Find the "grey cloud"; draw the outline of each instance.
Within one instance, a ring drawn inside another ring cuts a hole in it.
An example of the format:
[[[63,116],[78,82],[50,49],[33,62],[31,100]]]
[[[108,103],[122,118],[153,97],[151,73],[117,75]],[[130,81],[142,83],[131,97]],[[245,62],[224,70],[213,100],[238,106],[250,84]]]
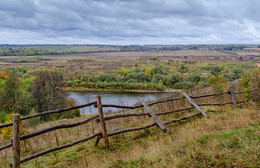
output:
[[[227,0],[223,1],[217,0],[7,0],[0,0],[0,43],[78,43],[85,42],[98,43],[129,44],[127,43],[140,44],[148,44],[157,42],[159,44],[167,44],[212,43],[246,43],[250,42],[254,43],[260,40],[260,22],[260,14],[259,10],[260,6],[260,2],[256,0]]]

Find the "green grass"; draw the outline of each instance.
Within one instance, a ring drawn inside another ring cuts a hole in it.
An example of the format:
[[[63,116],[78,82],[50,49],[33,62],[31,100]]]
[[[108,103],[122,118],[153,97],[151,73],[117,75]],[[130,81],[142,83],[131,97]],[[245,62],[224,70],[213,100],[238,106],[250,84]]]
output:
[[[170,153],[178,157],[181,161],[174,166],[178,167],[199,167],[197,168],[206,167],[258,167],[260,164],[259,148],[260,140],[260,133],[259,135],[260,128],[259,126],[255,126],[249,128],[226,131],[221,133],[207,134],[201,136],[191,141],[175,146],[175,148],[170,149]],[[158,159],[152,160],[145,158],[141,158],[130,160],[119,160],[115,162],[108,166],[112,168],[119,167],[117,168],[144,167],[168,167],[172,165],[172,161],[170,157],[166,154],[163,162],[162,159]],[[187,151],[193,151],[188,153]]]
[[[168,133],[163,133],[160,129],[156,127],[136,132],[127,133],[108,138],[111,146],[111,151],[106,150],[103,146],[103,140],[100,140],[100,144],[96,147],[94,147],[95,140],[94,139],[84,143],[59,151],[51,153],[22,164],[22,168],[29,168],[36,167],[43,168],[52,167],[56,168],[69,167],[75,167],[79,168],[88,167],[128,168],[135,167],[153,167],[157,168],[166,167],[193,167],[197,168],[204,167],[258,167],[260,158],[260,139],[259,110],[254,108],[255,104],[250,104],[251,109],[238,109],[226,108],[223,113],[209,113],[207,118],[198,117],[186,122],[167,125]],[[10,159],[4,161],[0,159],[0,163],[4,167],[8,167],[8,162]],[[45,148],[39,149],[44,150]]]

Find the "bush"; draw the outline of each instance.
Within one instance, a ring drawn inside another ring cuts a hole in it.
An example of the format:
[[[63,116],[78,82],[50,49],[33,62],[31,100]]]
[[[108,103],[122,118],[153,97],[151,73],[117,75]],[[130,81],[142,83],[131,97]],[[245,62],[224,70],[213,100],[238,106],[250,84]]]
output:
[[[173,87],[175,89],[182,89],[182,85],[179,81],[178,83],[175,83]]]
[[[149,60],[158,60],[158,57],[156,56],[152,56],[154,57],[149,57]]]
[[[2,111],[0,111],[0,123],[5,123],[7,119],[8,115],[6,112]]]
[[[54,119],[69,118],[80,117],[80,109],[75,109],[62,113],[56,114],[54,115]],[[66,107],[68,107],[77,106],[76,101],[76,100],[72,98],[68,98],[70,99],[67,99],[67,102]]]
[[[160,85],[156,85],[156,89],[160,91],[164,91],[165,89],[166,88]]]
[[[221,70],[219,67],[215,67],[211,70],[211,74],[216,76],[220,74]]]
[[[1,129],[0,129],[2,133],[1,136],[2,139],[5,140],[6,140],[11,138],[13,134],[13,130],[12,127],[6,127]],[[26,130],[25,127],[24,122],[21,122],[20,127],[20,135],[24,135],[26,134]],[[6,120],[6,121],[2,123],[8,123],[12,122],[13,118],[13,114],[15,113],[9,113],[11,114],[7,115]]]

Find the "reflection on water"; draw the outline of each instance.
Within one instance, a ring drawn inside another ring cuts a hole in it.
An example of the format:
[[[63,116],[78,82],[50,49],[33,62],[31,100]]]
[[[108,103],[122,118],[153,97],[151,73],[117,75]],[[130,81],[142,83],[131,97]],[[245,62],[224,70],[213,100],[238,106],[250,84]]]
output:
[[[159,98],[169,96],[175,93],[144,93],[116,92],[69,92],[68,97],[71,98],[75,99],[78,105],[85,104],[89,102],[90,102],[96,101],[96,96],[100,94],[101,98],[102,104],[110,104],[123,105],[127,105],[131,106],[139,102],[138,100],[141,96],[145,101],[151,100],[155,100]],[[81,113],[97,113],[97,109],[92,106],[90,107],[86,107],[81,109]],[[111,111],[115,111],[119,109],[117,108],[103,108],[104,112]]]

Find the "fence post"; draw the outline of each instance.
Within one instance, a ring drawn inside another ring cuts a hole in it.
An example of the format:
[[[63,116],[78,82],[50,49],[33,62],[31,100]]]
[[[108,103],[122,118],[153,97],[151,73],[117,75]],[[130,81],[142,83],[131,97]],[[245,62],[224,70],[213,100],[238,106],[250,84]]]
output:
[[[156,123],[163,131],[164,132],[165,132],[166,134],[167,130],[166,128],[163,124],[154,113],[151,109],[145,102],[142,98],[139,98],[139,100],[143,105],[144,107],[149,113]]]
[[[14,114],[13,117],[13,132],[12,145],[13,159],[12,168],[19,168],[20,166],[20,114]]]
[[[230,91],[231,97],[232,97],[232,101],[234,105],[235,108],[237,108],[237,104],[235,98],[235,96],[233,92],[234,91]]]
[[[102,135],[104,142],[105,147],[108,149],[110,149],[109,144],[107,133],[105,120],[104,119],[102,106],[101,99],[100,95],[98,95],[97,97],[96,95],[97,102],[97,106],[99,114],[99,116],[101,127]]]
[[[234,89],[233,87],[230,87],[229,93],[231,94],[232,101],[234,105],[235,108],[237,108],[237,103],[235,98]]]
[[[195,102],[184,92],[182,92],[182,95],[185,96],[188,101],[196,108],[197,108],[204,117],[207,117],[207,115]]]

